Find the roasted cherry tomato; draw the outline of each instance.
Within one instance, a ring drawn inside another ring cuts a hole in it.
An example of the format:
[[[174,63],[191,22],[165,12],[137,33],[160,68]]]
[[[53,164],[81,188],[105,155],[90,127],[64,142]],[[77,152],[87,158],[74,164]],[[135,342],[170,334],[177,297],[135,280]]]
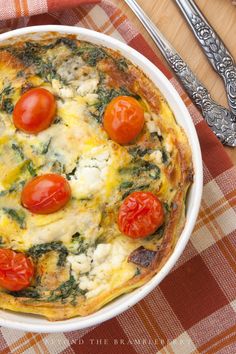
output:
[[[25,253],[18,253],[12,250],[8,249],[0,249],[0,285],[1,287],[11,291],[18,291],[28,287],[34,274],[34,266],[30,258],[26,257]]]
[[[22,191],[21,198],[22,205],[26,208],[33,213],[40,214],[49,214],[57,211],[63,207],[69,200],[71,196],[71,191],[70,186],[67,180],[63,177],[59,175],[55,174],[46,174],[34,178],[25,185]]]
[[[134,140],[142,130],[144,123],[144,111],[142,107],[137,100],[131,97],[125,96],[120,96],[113,99],[108,105],[105,111],[103,125],[105,130],[111,139],[116,142],[120,144],[127,144]]]
[[[52,93],[47,90],[43,88],[33,88],[23,94],[16,104],[13,113],[13,120],[16,128],[25,132],[35,134],[49,127],[55,115],[56,109],[56,103],[55,98]]]
[[[138,238],[142,238],[150,235],[156,231],[163,223],[164,219],[164,214],[162,205],[158,198],[154,194],[150,192],[132,192],[129,196],[125,198],[119,210],[118,221],[118,225],[121,232],[130,237],[135,239]]]

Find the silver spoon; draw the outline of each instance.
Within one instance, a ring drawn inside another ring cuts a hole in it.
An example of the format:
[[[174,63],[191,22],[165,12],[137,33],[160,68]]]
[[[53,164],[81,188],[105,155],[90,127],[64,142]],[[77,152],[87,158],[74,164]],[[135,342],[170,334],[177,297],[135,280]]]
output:
[[[135,0],[124,0],[140,20],[160,50],[182,84],[195,103],[201,110],[204,118],[212,130],[222,143],[229,146],[236,146],[236,117],[229,110],[215,102],[206,88],[197,78],[193,72],[154,24],[144,12]]]

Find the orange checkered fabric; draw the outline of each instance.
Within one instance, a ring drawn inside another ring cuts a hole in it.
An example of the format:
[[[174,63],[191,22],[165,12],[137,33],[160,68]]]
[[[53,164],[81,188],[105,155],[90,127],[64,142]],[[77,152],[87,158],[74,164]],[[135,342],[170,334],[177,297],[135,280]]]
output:
[[[48,334],[28,333],[2,327],[0,331],[0,354],[13,353],[58,353],[106,354],[115,353],[144,354],[165,353],[180,354],[213,353],[230,354],[236,353],[236,244],[236,171],[221,145],[171,73],[165,69],[160,60],[122,12],[107,1],[65,0],[0,0],[0,28],[1,32],[16,28],[38,24],[59,24],[79,26],[103,32],[125,42],[142,53],[161,69],[178,91],[188,108],[196,127],[202,150],[204,169],[204,191],[200,213],[189,243],[180,259],[171,272],[156,289],[151,292],[147,297],[129,310],[113,319],[95,327],[69,333]]]

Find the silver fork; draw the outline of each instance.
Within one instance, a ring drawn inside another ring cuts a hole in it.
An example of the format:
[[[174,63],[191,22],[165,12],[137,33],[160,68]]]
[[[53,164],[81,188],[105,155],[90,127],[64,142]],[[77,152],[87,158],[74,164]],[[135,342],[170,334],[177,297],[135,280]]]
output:
[[[213,67],[218,74],[222,77],[224,81],[229,105],[232,112],[236,117],[236,69],[233,57],[232,56],[219,37],[207,21],[193,0],[174,0],[177,4],[181,10],[188,22],[195,36],[200,43],[202,48]]]
[[[229,146],[236,146],[236,117],[227,109],[216,103],[212,98],[205,86],[200,82],[192,71],[180,56],[154,24],[144,12],[135,0],[124,0],[140,20],[160,50],[182,84],[197,106],[201,109],[203,116],[212,130],[222,143]]]

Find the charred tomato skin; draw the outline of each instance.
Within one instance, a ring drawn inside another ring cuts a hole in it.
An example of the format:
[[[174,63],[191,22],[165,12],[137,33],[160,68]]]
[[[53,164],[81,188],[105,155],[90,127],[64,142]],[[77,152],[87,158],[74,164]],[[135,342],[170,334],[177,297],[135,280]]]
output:
[[[34,274],[34,265],[30,258],[25,255],[25,254],[20,252],[16,252],[10,249],[0,249],[0,286],[5,289],[11,291],[18,291],[26,288],[29,286]]]
[[[56,101],[54,95],[49,91],[43,88],[33,88],[24,93],[17,102],[14,108],[13,113],[13,120],[15,127],[22,131],[26,133],[32,134],[36,134],[48,128],[51,124],[54,118],[56,111]]]
[[[139,135],[143,128],[144,124],[144,109],[136,99],[132,97],[128,96],[118,96],[111,101],[108,105],[105,111],[103,122],[103,126],[105,130],[111,139],[116,142],[122,145],[128,144],[134,140]]]
[[[153,193],[149,192],[144,192],[136,191],[127,196],[120,207],[118,215],[118,225],[121,232],[127,236],[135,239],[138,238],[143,238],[148,236],[155,232],[164,222],[164,214],[162,204],[158,198]]]
[[[24,207],[33,213],[38,214],[48,214],[53,213],[63,208],[67,204],[71,197],[71,190],[70,186],[68,182],[63,176],[56,174],[45,174],[34,178],[25,185],[22,191],[21,196],[21,202]]]

